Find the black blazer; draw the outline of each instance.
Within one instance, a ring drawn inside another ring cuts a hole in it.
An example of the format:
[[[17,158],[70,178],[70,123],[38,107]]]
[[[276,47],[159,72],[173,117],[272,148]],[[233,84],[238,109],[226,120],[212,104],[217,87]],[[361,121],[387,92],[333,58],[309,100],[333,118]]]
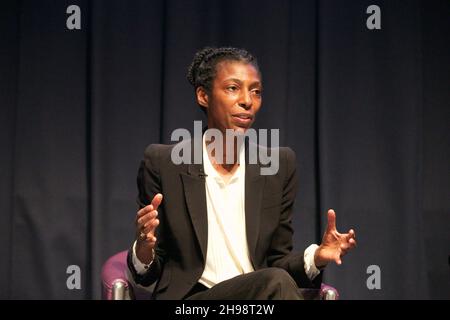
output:
[[[207,210],[203,164],[187,164],[175,165],[171,160],[171,151],[175,145],[161,145],[151,144],[145,151],[145,155],[138,172],[137,182],[139,193],[137,201],[140,208],[149,205],[155,194],[162,193],[164,197],[158,212],[160,223],[156,230],[157,241],[155,258],[149,270],[143,275],[137,274],[132,263],[130,248],[128,256],[128,266],[135,282],[147,287],[157,281],[153,295],[155,299],[183,299],[198,281],[203,273],[207,250]],[[251,262],[255,270],[270,267],[278,267],[286,270],[294,279],[299,287],[320,287],[322,275],[318,275],[311,283],[304,271],[303,252],[292,252],[292,212],[297,186],[295,153],[289,148],[279,148],[279,169],[277,174],[269,176],[260,175],[261,164],[248,164],[248,148],[247,146],[245,180],[245,202],[246,230]],[[182,141],[188,143],[192,145],[192,141]]]

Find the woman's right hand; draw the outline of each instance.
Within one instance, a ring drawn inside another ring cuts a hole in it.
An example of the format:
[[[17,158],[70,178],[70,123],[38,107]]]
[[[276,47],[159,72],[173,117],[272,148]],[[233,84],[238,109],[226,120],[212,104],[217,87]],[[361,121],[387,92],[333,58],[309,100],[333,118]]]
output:
[[[155,246],[157,240],[155,236],[155,232],[156,228],[159,225],[158,212],[157,210],[163,199],[163,194],[158,193],[154,197],[151,202],[151,204],[144,207],[137,212],[136,221],[135,220],[136,226],[137,241],[136,244],[136,253],[137,257],[142,263],[147,264],[151,263],[153,259],[153,250]]]

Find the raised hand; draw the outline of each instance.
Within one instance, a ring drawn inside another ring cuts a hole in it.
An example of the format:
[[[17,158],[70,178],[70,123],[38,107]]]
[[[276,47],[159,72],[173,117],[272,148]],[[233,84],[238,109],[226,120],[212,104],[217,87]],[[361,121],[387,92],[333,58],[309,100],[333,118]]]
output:
[[[339,233],[336,229],[336,214],[331,208],[328,212],[328,219],[327,228],[324,234],[321,245],[319,247],[316,251],[314,257],[315,265],[320,268],[325,267],[330,261],[334,261],[338,265],[342,264],[341,258],[350,250],[356,246],[355,233],[353,229],[350,229],[348,233]]]
[[[136,228],[137,239],[136,248],[136,254],[139,260],[145,264],[149,264],[153,259],[153,249],[155,246],[157,240],[155,236],[155,230],[159,224],[158,213],[157,209],[161,203],[163,198],[162,194],[158,193],[153,197],[151,204],[144,207],[137,212],[136,221],[135,220]]]

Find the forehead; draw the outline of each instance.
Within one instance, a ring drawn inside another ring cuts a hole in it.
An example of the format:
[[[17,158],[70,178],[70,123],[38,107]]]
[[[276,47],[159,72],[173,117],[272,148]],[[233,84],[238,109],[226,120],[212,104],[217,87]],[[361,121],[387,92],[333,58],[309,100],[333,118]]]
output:
[[[247,81],[254,82],[259,82],[261,81],[259,72],[252,64],[243,62],[235,61],[222,61],[216,65],[216,72],[215,81],[225,81],[228,79],[235,79],[240,80],[243,82]]]

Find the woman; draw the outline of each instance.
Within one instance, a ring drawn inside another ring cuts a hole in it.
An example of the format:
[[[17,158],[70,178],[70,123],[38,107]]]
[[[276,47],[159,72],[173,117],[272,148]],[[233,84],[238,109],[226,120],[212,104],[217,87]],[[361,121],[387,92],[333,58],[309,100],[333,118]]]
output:
[[[188,72],[188,80],[194,86],[197,103],[206,112],[208,129],[216,129],[223,134],[219,141],[223,146],[221,154],[208,147],[212,141],[203,136],[202,163],[174,164],[171,157],[174,145],[151,145],[147,148],[138,173],[138,203],[140,207],[136,217],[137,239],[128,254],[128,266],[135,282],[146,287],[156,282],[153,297],[157,299],[303,299],[297,287],[319,287],[321,283],[321,270],[331,261],[341,264],[341,256],[356,245],[354,230],[344,234],[338,233],[335,226],[335,214],[333,210],[328,211],[328,226],[320,246],[311,245],[303,253],[292,252],[292,210],[297,186],[295,153],[289,148],[279,148],[279,170],[273,175],[264,176],[260,174],[260,163],[250,164],[248,160],[248,146],[236,144],[236,138],[226,139],[227,128],[239,133],[246,133],[253,123],[262,103],[262,78],[256,59],[245,50],[233,48],[206,48],[196,53]],[[226,152],[234,151],[233,156],[227,159]],[[183,142],[192,145],[193,141]]]

